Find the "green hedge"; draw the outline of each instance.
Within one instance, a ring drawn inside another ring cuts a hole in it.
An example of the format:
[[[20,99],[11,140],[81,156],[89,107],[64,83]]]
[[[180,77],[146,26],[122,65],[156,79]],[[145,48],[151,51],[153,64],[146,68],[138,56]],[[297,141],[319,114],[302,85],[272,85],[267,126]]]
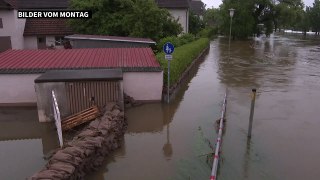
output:
[[[216,35],[218,34],[218,28],[214,27],[216,28],[208,28],[210,27],[203,29],[197,34],[197,36],[202,37],[206,37],[211,39],[212,38]]]
[[[163,46],[166,42],[170,42],[176,47],[178,47],[191,42],[196,40],[196,37],[192,34],[186,33],[188,34],[184,34],[178,37],[174,36],[166,37],[160,40],[157,44],[157,49],[160,53],[162,50]]]
[[[209,39],[207,38],[200,38],[200,39],[176,48],[173,54],[173,59],[170,64],[170,85],[171,85],[177,82],[182,74],[193,61],[196,57],[198,57],[203,50],[208,47],[209,43]],[[164,80],[165,86],[167,83],[167,59],[166,61],[164,57],[165,55],[163,52],[156,55],[157,59],[161,66],[164,70]]]

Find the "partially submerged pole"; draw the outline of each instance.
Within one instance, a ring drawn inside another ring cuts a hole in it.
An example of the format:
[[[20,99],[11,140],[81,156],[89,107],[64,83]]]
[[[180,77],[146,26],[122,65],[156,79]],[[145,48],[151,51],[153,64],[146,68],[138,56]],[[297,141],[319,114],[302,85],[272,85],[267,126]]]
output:
[[[219,158],[222,140],[223,126],[226,109],[227,97],[227,90],[224,96],[224,99],[223,104],[222,111],[220,119],[219,127],[218,136],[217,140],[214,154],[214,158],[210,180],[216,180],[217,172],[218,168]]]
[[[256,89],[252,89],[252,96],[251,107],[250,112],[249,123],[248,134],[248,138],[251,138],[252,130],[252,126],[253,120],[254,110],[256,95]]]

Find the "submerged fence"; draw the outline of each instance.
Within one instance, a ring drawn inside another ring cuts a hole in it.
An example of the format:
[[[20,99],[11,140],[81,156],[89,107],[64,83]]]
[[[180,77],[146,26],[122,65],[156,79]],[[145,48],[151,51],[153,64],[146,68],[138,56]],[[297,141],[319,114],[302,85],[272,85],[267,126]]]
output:
[[[218,167],[219,161],[220,158],[219,158],[221,146],[222,140],[222,136],[224,123],[224,119],[226,110],[227,96],[227,89],[224,96],[223,106],[222,107],[222,111],[220,119],[218,134],[218,136],[217,140],[213,159],[214,159],[213,163],[212,170],[210,178],[210,180],[216,180]]]

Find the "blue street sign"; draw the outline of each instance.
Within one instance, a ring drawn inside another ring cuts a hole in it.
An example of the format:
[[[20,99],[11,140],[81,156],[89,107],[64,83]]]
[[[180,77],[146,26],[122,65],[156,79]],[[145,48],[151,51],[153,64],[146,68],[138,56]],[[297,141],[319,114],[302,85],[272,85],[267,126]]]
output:
[[[164,53],[167,54],[172,54],[174,51],[174,45],[172,43],[168,42],[164,44],[163,49]]]

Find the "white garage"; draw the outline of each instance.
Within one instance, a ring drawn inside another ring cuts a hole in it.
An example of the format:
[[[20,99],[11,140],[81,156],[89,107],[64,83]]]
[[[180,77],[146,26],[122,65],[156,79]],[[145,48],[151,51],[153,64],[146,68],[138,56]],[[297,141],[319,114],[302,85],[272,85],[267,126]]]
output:
[[[36,105],[36,96],[34,80],[47,71],[52,70],[58,70],[109,69],[120,68],[123,72],[123,88],[125,93],[130,96],[139,101],[160,101],[162,97],[163,79],[163,72],[153,52],[150,48],[97,48],[95,49],[73,49],[51,50],[8,50],[0,54],[0,105]]]

